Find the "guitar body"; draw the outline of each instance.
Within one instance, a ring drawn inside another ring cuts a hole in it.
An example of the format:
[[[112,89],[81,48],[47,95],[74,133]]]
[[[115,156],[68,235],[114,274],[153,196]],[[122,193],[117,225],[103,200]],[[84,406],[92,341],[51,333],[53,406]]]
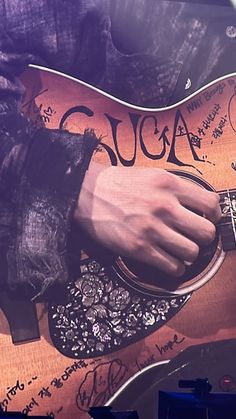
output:
[[[174,290],[171,284],[171,279],[142,266],[134,266],[128,261],[112,256],[105,263],[99,254],[91,253],[85,247],[81,262],[81,275],[75,283],[68,286],[68,299],[65,305],[45,307],[42,303],[37,305],[40,339],[32,342],[22,342],[17,345],[13,344],[7,319],[2,311],[0,318],[1,375],[0,382],[0,401],[4,411],[19,410],[30,415],[48,414],[59,419],[88,418],[87,410],[90,406],[105,404],[131,378],[151,365],[165,366],[170,359],[174,359],[180,352],[194,345],[236,338],[236,301],[234,216],[236,212],[234,193],[236,182],[236,74],[218,80],[177,105],[164,109],[144,109],[123,103],[80,82],[44,69],[31,68],[21,77],[27,88],[22,110],[40,126],[65,129],[75,132],[82,132],[87,128],[93,128],[97,136],[102,138],[101,145],[95,155],[97,161],[104,164],[123,165],[129,167],[134,165],[163,168],[174,172],[203,187],[219,191],[222,198],[222,210],[226,226],[220,226],[216,241],[211,248],[205,250],[194,266],[190,267],[181,284]]]

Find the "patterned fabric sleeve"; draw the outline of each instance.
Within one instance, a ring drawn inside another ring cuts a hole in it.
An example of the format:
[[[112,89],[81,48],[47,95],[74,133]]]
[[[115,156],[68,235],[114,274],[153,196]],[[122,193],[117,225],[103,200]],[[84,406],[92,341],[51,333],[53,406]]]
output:
[[[70,2],[72,7],[62,29],[62,14],[57,15],[57,10],[64,9],[68,6],[65,1],[41,2],[6,0],[0,3],[0,175],[0,277],[1,287],[5,287],[18,295],[36,300],[48,297],[54,291],[60,289],[60,285],[65,285],[68,279],[67,256],[67,244],[73,209],[79,193],[85,172],[98,141],[93,131],[86,131],[84,135],[71,134],[65,131],[43,129],[37,130],[20,112],[20,105],[23,89],[17,77],[24,69],[28,63],[44,64],[65,71],[70,68],[75,56],[75,41],[79,40],[78,29],[89,5],[83,7],[83,2]],[[73,3],[78,13],[73,10]]]

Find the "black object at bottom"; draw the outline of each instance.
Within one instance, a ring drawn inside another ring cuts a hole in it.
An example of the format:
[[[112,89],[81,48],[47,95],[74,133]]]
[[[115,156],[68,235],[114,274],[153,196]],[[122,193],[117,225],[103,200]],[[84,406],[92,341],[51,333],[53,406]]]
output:
[[[139,419],[136,411],[116,412],[112,412],[112,407],[110,406],[104,407],[106,406],[102,407],[94,407],[90,408],[89,412],[88,412],[93,419]]]
[[[236,394],[220,393],[205,394],[207,395],[200,397],[194,393],[183,393],[159,391],[159,412],[158,419],[189,419],[191,416],[191,419],[224,419],[222,418],[232,419],[236,419]]]

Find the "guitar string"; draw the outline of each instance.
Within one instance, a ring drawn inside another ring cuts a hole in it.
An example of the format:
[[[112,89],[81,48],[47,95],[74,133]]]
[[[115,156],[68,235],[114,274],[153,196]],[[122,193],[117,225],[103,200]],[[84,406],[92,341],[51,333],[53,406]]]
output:
[[[234,234],[234,241],[236,244],[236,234],[235,225],[233,221],[233,209],[231,204],[229,207],[231,217],[231,221]],[[230,192],[231,191],[227,190],[227,195],[230,200]]]

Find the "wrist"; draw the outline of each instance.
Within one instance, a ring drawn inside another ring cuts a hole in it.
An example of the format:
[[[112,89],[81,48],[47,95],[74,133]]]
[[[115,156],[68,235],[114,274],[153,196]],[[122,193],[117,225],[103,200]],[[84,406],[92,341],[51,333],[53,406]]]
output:
[[[98,178],[103,171],[107,169],[107,167],[101,164],[91,161],[88,169],[85,174],[83,182],[80,193],[78,198],[73,217],[75,221],[85,228],[88,232],[92,233],[92,220],[93,202],[96,184]]]

